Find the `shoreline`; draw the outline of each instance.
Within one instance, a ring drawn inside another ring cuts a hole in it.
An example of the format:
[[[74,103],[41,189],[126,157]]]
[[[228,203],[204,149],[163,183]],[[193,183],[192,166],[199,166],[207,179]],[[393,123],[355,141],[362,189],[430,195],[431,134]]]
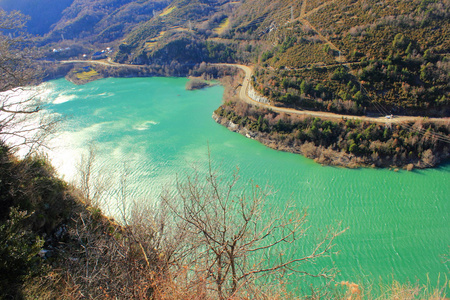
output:
[[[110,77],[115,78],[146,77],[185,77],[190,80],[194,79],[198,79],[206,82],[210,85],[216,85],[223,77],[236,74],[235,67],[229,65],[197,63],[188,65],[178,64],[169,66],[167,65],[132,65],[115,63],[108,61],[94,61],[74,60],[72,61],[61,61],[57,63],[51,62],[45,62],[43,66],[47,74],[44,78],[44,81],[63,78],[77,85],[82,85],[97,80]],[[97,74],[91,74],[92,76],[77,78],[77,74],[87,73],[94,70]]]
[[[311,159],[324,166],[329,166],[342,167],[351,169],[360,168],[378,168],[391,169],[395,171],[402,169],[409,171],[416,169],[420,169],[435,168],[449,161],[450,157],[443,155],[437,157],[435,163],[431,165],[425,163],[420,159],[403,163],[394,162],[394,159],[384,158],[379,158],[375,160],[369,157],[359,156],[347,152],[343,150],[335,150],[330,147],[318,146],[312,142],[296,143],[286,143],[281,140],[275,139],[272,134],[268,133],[253,131],[246,127],[239,124],[234,123],[229,119],[214,112],[211,116],[215,122],[229,129],[230,131],[238,133],[248,138],[253,139],[274,150],[302,155],[307,158]]]
[[[180,65],[175,66],[171,69],[166,68],[166,66],[140,65],[128,65],[109,63],[102,61],[88,61],[77,60],[73,61],[63,61],[56,63],[53,62],[44,64],[44,68],[46,72],[44,79],[46,81],[63,78],[77,85],[81,85],[98,80],[106,78],[154,77],[156,76],[169,77],[186,77],[190,75],[191,67]]]
[[[401,168],[409,170],[416,168],[420,169],[437,167],[439,164],[448,160],[449,156],[444,153],[436,153],[436,163],[430,164],[423,163],[420,158],[404,162],[399,162],[395,157],[391,157],[376,159],[366,156],[360,156],[347,152],[343,149],[337,150],[331,147],[317,146],[313,142],[293,143],[288,143],[274,137],[278,133],[274,132],[261,132],[253,131],[241,125],[234,123],[225,117],[217,115],[214,111],[212,116],[215,121],[231,130],[249,138],[254,139],[266,146],[272,149],[302,155],[322,165],[336,166],[350,168],[368,167],[391,168],[397,169]],[[246,73],[244,77],[243,82],[248,84],[248,74],[238,65],[228,65],[224,64],[210,65],[204,69],[186,68],[175,70],[169,70],[161,66],[154,68],[151,66],[133,66],[114,65],[102,62],[96,62],[95,70],[92,66],[92,62],[88,61],[81,61],[69,62],[70,61],[55,66],[64,70],[47,79],[48,80],[65,77],[69,81],[78,85],[85,84],[100,79],[111,77],[117,78],[162,76],[167,77],[186,77],[189,79],[199,79],[210,71],[215,69],[215,76],[225,88],[223,98],[223,102],[235,99],[241,100],[242,97],[248,97],[245,92],[247,89],[242,87],[239,89],[234,88],[239,80],[236,74],[230,83],[223,80],[224,75],[217,75],[221,72],[216,68],[229,70],[229,68],[240,69]],[[79,70],[89,71],[85,68],[91,68],[96,71],[95,76],[91,76],[83,80],[79,80],[75,76]],[[75,66],[75,64],[81,64],[81,66]],[[259,103],[263,108],[264,104]]]
[[[213,120],[233,132],[238,133],[248,138],[253,139],[274,150],[292,153],[305,156],[306,158],[311,159],[320,164],[325,165],[352,168],[367,167],[371,167],[371,165],[362,163],[355,155],[345,153],[345,154],[335,151],[329,151],[327,156],[323,156],[319,161],[320,155],[317,151],[310,152],[302,151],[302,146],[298,147],[284,145],[278,141],[270,138],[270,135],[252,131],[245,127],[234,123],[226,118],[218,115],[214,112],[212,116]],[[305,147],[313,147],[320,151],[320,148],[315,146],[311,143],[307,143]]]

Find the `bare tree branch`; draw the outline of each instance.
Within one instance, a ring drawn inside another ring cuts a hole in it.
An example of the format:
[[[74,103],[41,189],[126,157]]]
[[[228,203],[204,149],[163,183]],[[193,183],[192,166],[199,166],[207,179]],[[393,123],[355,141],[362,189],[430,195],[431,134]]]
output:
[[[335,239],[346,230],[331,229],[315,244],[291,255],[285,254],[283,249],[287,249],[304,237],[309,228],[305,226],[307,219],[307,212],[298,213],[296,209],[288,204],[277,213],[274,207],[268,208],[266,200],[268,194],[256,185],[252,185],[249,193],[238,186],[238,173],[234,174],[229,181],[224,181],[214,173],[210,161],[206,174],[197,172],[192,176],[188,176],[184,182],[178,181],[176,195],[167,193],[162,196],[162,202],[178,220],[178,228],[182,228],[190,238],[190,246],[185,248],[181,258],[184,265],[190,266],[192,278],[201,274],[206,278],[208,289],[216,291],[218,299],[226,299],[237,294],[240,287],[249,285],[261,276],[269,276],[288,272],[295,274],[320,278],[331,279],[334,270],[324,270],[313,272],[301,267],[305,264],[313,264],[317,259],[331,254]]]
[[[43,145],[46,138],[55,132],[55,125],[59,122],[54,118],[49,118],[48,114],[44,112],[39,93],[35,88],[22,88],[41,82],[41,73],[39,65],[37,63],[37,51],[30,47],[30,40],[23,30],[27,18],[17,12],[6,12],[0,8],[0,141],[7,144],[13,149],[28,147],[28,155],[39,147]]]

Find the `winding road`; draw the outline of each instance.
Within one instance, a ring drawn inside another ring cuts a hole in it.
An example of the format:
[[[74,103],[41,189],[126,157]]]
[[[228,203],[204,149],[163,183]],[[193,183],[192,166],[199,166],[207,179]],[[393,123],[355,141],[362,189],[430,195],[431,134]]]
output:
[[[386,116],[376,117],[345,115],[327,112],[318,111],[300,110],[289,108],[279,107],[256,101],[249,96],[248,92],[253,71],[251,67],[239,64],[216,63],[209,65],[235,67],[244,71],[245,75],[239,95],[240,99],[248,104],[266,108],[276,112],[289,114],[302,115],[306,115],[328,119],[336,120],[349,119],[380,123],[388,125],[396,123],[413,122],[423,120],[424,117],[401,116],[387,117]],[[303,0],[301,8],[300,16],[293,21],[299,21],[314,30],[322,41],[330,46],[331,49],[341,52],[340,49],[324,36],[320,32],[320,31],[311,24],[306,18],[323,8],[335,2],[337,0],[330,0],[315,8],[308,12],[306,12],[307,0]],[[61,63],[85,63],[96,64],[113,67],[124,67],[139,68],[143,66],[115,63],[109,57],[108,60],[69,60],[59,62]],[[428,121],[450,123],[450,118],[427,118]],[[341,59],[340,63],[348,64],[352,64]]]
[[[248,91],[250,84],[253,71],[251,67],[239,64],[215,63],[209,65],[214,66],[236,67],[244,71],[245,75],[239,94],[239,98],[248,104],[266,108],[276,112],[297,115],[307,115],[327,119],[337,120],[348,119],[365,121],[378,123],[389,124],[408,122],[413,122],[421,120],[424,120],[424,117],[400,116],[395,116],[394,118],[378,117],[357,116],[351,115],[345,115],[327,112],[303,110],[298,110],[290,108],[279,107],[264,103],[259,102],[254,100],[248,95]],[[116,63],[108,60],[66,60],[59,62],[64,64],[73,63],[81,63],[96,64],[113,67],[126,67],[139,68],[143,66]],[[450,122],[450,118],[427,118],[428,121],[437,122]]]
[[[303,110],[295,110],[297,109],[279,107],[259,102],[252,99],[247,92],[251,81],[252,69],[248,66],[237,64],[212,64],[210,65],[225,66],[232,66],[240,69],[244,71],[245,75],[239,95],[241,100],[249,104],[270,109],[276,112],[283,113],[301,115],[306,115],[318,117],[326,119],[332,119],[336,120],[349,119],[388,124],[403,122],[413,122],[423,120],[425,117],[396,116],[392,119],[384,117],[375,117],[359,116],[338,114],[327,112]],[[427,120],[435,122],[450,122],[450,118],[428,118]]]

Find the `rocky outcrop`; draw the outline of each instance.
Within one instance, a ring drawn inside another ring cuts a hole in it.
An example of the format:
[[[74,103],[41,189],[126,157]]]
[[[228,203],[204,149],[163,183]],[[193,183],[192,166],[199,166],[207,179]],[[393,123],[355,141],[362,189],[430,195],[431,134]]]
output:
[[[217,123],[226,127],[231,131],[239,133],[247,137],[248,138],[259,140],[258,137],[261,136],[261,133],[251,131],[247,129],[247,128],[240,125],[236,124],[224,117],[222,117],[218,115],[214,112],[212,116],[212,117]]]
[[[253,86],[249,85],[248,91],[247,92],[249,97],[253,100],[261,103],[268,104],[270,103],[270,100],[267,98],[262,96],[257,93]]]

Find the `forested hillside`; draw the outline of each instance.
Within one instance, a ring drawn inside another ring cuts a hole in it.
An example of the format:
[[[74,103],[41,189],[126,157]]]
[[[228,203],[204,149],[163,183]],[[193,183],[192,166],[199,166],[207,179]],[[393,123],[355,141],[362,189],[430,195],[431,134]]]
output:
[[[91,43],[102,42],[102,43],[111,42],[121,38],[135,26],[140,23],[147,21],[151,18],[158,12],[163,10],[171,1],[169,0],[151,0],[143,1],[121,0],[96,0],[92,1],[80,0],[72,0],[50,1],[44,0],[39,2],[27,0],[22,1],[0,0],[0,7],[8,11],[17,10],[29,16],[28,26],[28,33],[43,35],[43,43],[61,42],[63,40],[69,40],[86,41]]]
[[[255,87],[262,94],[270,98],[275,105],[352,114],[403,114],[441,116],[448,116],[450,112],[449,92],[450,2],[427,0],[401,1],[393,0],[381,2],[368,0],[292,1],[243,1],[239,3],[223,1],[175,1],[163,12],[133,30],[121,45],[116,57],[118,61],[143,64],[180,62],[185,63],[208,61],[256,63]]]
[[[446,1],[321,1],[317,3],[309,0],[305,12],[291,22],[280,25],[277,29],[267,34],[267,38],[276,41],[276,46],[262,54],[259,60],[262,66],[271,66],[275,68],[263,68],[257,74],[257,89],[279,105],[292,106],[310,109],[359,114],[371,112],[385,114],[407,114],[445,116],[449,116],[449,38],[450,34],[449,17],[450,2]]]
[[[122,37],[135,25],[146,21],[152,17],[154,12],[164,9],[170,1],[166,0],[133,1],[127,0],[101,0],[93,1],[75,0],[71,6],[65,10],[63,16],[55,26],[47,38],[50,41],[56,41],[60,39],[60,35],[63,34],[65,39],[85,39],[91,42],[110,42]]]

